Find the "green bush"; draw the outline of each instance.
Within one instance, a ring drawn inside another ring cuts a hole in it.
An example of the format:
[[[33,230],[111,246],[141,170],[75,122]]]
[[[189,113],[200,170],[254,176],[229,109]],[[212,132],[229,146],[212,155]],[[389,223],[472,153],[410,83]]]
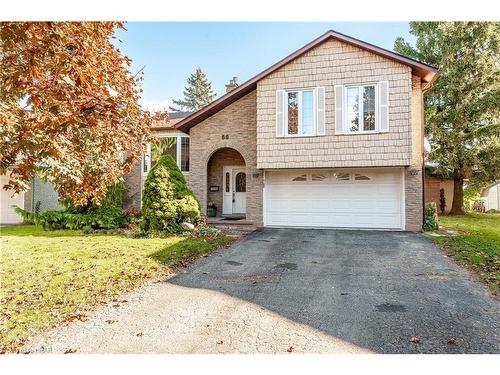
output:
[[[124,182],[119,182],[109,187],[107,192],[104,198],[102,199],[100,204],[98,205],[91,203],[82,206],[78,206],[74,205],[72,199],[67,199],[60,202],[66,211],[77,214],[83,214],[95,212],[101,208],[106,207],[123,207],[123,202],[126,189]]]
[[[197,223],[200,217],[200,206],[192,191],[187,186],[185,179],[172,156],[167,155],[159,158],[157,162],[151,169],[146,179],[144,186],[142,202],[142,216],[141,229],[145,231],[168,231],[177,230],[181,221],[188,221],[193,223]]]
[[[60,229],[83,229],[87,231],[97,229],[114,229],[124,227],[129,224],[129,217],[124,215],[122,207],[125,188],[124,182],[119,182],[109,188],[108,192],[102,201],[100,205],[91,204],[83,206],[74,206],[71,200],[66,200],[62,202],[64,210],[52,210],[41,213],[37,210],[34,212],[29,212],[16,207],[16,211],[24,220],[51,230]]]
[[[86,230],[93,229],[114,229],[126,226],[128,222],[126,217],[122,213],[122,208],[114,206],[107,207],[99,207],[87,213],[73,213],[66,210],[52,210],[41,213],[31,212],[26,211],[17,207],[15,209],[18,214],[23,217],[24,220],[41,226],[45,229],[53,230],[60,229],[82,229]]]
[[[464,209],[467,211],[473,211],[474,205],[480,198],[481,187],[471,184],[469,184],[464,190],[463,197]]]
[[[437,208],[435,203],[434,202],[430,202],[425,205],[424,214],[424,222],[422,228],[425,231],[433,231],[439,229],[439,226],[437,216]]]

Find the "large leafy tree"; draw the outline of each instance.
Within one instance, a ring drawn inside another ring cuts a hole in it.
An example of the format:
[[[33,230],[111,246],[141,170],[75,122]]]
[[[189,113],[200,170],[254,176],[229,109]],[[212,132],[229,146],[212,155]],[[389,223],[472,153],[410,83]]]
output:
[[[108,187],[122,179],[123,174],[128,172],[141,155],[143,142],[149,140],[151,118],[138,104],[141,76],[134,76],[129,70],[131,61],[112,43],[116,29],[125,27],[120,22],[3,22],[0,26],[0,174],[10,173],[10,181],[5,187],[19,192],[27,189],[32,178],[40,172],[52,182],[62,199],[71,198],[76,204],[97,203],[105,196]]]
[[[190,76],[187,80],[187,84],[184,89],[184,98],[179,100],[173,100],[174,107],[170,107],[171,110],[176,111],[188,110],[189,111],[196,111],[200,109],[213,101],[215,94],[210,83],[201,68],[197,68],[195,73],[190,75]]]
[[[438,67],[441,71],[441,75],[425,96],[426,133],[431,144],[430,160],[437,164],[437,173],[454,178],[454,196],[451,213],[456,214],[463,214],[463,180],[469,178],[472,183],[479,184],[494,181],[500,178],[500,23],[474,22],[410,22],[410,31],[417,39],[414,47],[400,37],[396,40],[394,50],[400,53]]]

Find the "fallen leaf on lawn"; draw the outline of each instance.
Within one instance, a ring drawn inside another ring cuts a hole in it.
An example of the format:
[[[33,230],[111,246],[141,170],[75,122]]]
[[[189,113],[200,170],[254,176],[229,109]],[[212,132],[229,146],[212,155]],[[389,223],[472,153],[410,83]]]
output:
[[[291,353],[294,349],[293,345],[292,347],[291,345],[287,350],[287,352]]]
[[[68,349],[63,353],[65,354],[69,354],[74,353],[78,350],[74,349]]]
[[[456,345],[457,343],[457,339],[455,338],[450,338],[449,340],[448,338],[447,344],[450,345]]]
[[[421,341],[419,337],[413,336],[410,339],[410,341],[413,343],[420,343],[420,341]]]

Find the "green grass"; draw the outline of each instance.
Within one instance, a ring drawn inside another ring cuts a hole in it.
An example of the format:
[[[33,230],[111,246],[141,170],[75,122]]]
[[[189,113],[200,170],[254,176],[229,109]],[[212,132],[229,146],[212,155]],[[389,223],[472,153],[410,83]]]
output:
[[[451,256],[460,263],[470,266],[478,274],[479,278],[489,286],[497,293],[500,288],[500,214],[496,213],[469,213],[465,215],[449,216],[440,216],[440,226],[450,229],[456,229],[460,234],[456,236],[434,238],[434,240],[444,247],[450,256]]]
[[[82,317],[86,310],[97,304],[111,300],[124,292],[164,273],[200,255],[230,244],[234,240],[226,236],[218,236],[214,238],[198,238],[194,239],[181,237],[157,238],[132,238],[120,235],[93,234],[89,235],[76,230],[46,231],[34,225],[0,228],[0,352],[14,350],[24,343],[32,335],[63,322]]]

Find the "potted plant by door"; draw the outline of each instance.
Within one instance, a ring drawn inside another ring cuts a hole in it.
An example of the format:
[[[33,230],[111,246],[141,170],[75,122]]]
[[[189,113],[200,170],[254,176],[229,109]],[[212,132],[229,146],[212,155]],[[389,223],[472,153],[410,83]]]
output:
[[[216,217],[217,209],[217,208],[214,202],[210,201],[207,206],[207,216],[210,217]]]

